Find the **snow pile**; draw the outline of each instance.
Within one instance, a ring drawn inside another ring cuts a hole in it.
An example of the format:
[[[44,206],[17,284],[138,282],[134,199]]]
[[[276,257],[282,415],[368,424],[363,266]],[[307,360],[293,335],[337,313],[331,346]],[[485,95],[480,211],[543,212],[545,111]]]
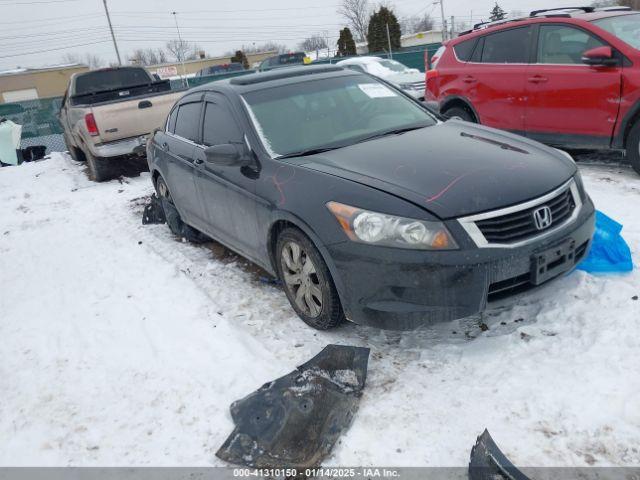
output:
[[[220,465],[214,454],[233,428],[228,405],[307,361],[330,342],[371,347],[367,384],[354,423],[326,463],[335,465],[464,466],[477,436],[487,427],[506,455],[517,465],[639,465],[640,412],[636,398],[640,387],[640,273],[599,278],[579,271],[480,318],[448,323],[411,333],[395,333],[349,325],[332,332],[315,332],[296,318],[281,289],[259,281],[256,272],[237,256],[220,254],[221,249],[176,242],[166,226],[141,226],[142,197],[152,194],[149,175],[97,184],[88,181],[81,165],[58,153],[49,160],[0,170],[0,286],[0,465]],[[628,170],[612,166],[584,166],[584,181],[598,208],[621,223],[635,259],[640,253],[640,225],[636,208],[640,199],[640,178]]]

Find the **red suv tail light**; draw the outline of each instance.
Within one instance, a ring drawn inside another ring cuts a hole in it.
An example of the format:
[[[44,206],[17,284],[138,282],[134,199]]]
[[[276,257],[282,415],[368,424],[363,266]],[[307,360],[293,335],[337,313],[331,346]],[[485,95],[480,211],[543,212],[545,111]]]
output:
[[[99,134],[98,128],[95,119],[94,115],[91,113],[89,113],[85,115],[85,122],[88,133],[92,136],[98,136]]]

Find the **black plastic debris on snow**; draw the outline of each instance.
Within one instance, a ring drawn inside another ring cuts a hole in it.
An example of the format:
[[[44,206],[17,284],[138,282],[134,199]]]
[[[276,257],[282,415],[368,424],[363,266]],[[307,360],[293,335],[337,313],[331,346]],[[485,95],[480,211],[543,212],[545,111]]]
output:
[[[246,397],[233,403],[230,409],[235,428],[216,454],[220,458],[231,463],[255,468],[276,467],[302,468],[319,466],[322,459],[328,455],[339,437],[350,425],[356,412],[366,380],[369,349],[351,346],[329,345],[309,361],[285,376],[266,384]]]
[[[143,225],[154,224],[164,224],[166,221],[165,213],[161,202],[159,198],[154,193],[150,199],[150,203],[145,206],[143,214],[142,223]]]
[[[478,438],[471,452],[469,467],[469,480],[531,480],[526,476],[510,462],[497,446],[486,429]]]

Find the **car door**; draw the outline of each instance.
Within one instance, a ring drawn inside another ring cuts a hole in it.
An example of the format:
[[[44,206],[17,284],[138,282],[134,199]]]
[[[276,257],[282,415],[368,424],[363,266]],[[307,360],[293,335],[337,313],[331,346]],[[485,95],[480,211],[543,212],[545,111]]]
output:
[[[530,58],[532,31],[531,26],[525,26],[500,31],[481,37],[476,45],[471,60],[460,73],[465,92],[479,116],[481,124],[513,131],[522,131],[524,127],[525,81],[526,71]]]
[[[536,34],[536,61],[528,67],[527,82],[527,103],[525,115],[525,126],[528,136],[551,144],[585,146],[608,146],[618,114],[622,74],[622,61],[617,67],[588,66],[582,62],[582,54],[589,49],[607,45],[604,41],[583,29],[566,24],[539,24]]]
[[[161,137],[159,146],[166,161],[165,179],[168,185],[173,200],[183,220],[195,227],[200,228],[205,224],[206,218],[196,187],[196,169],[194,155],[196,145],[200,140],[200,125],[202,110],[201,95],[185,97],[174,109],[169,118],[166,135]]]
[[[205,96],[202,131],[202,144],[196,148],[196,161],[200,170],[196,180],[210,229],[209,233],[215,238],[250,258],[255,258],[260,246],[266,239],[258,238],[256,219],[257,199],[255,193],[257,177],[251,167],[229,166],[222,166],[206,161],[205,149],[210,146],[225,144],[235,144],[247,147],[244,133],[234,115],[231,107],[223,95],[215,93],[209,93]]]

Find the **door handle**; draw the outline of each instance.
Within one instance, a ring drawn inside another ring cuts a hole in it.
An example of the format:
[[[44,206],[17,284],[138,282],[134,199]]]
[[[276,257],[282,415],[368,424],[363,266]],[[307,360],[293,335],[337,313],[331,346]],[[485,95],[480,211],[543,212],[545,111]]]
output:
[[[548,81],[548,78],[542,76],[536,75],[537,76],[529,77],[528,80],[531,83],[539,84],[537,83],[544,83]]]
[[[477,81],[474,77],[470,76],[468,76],[463,79],[464,84],[465,83],[476,83]]]
[[[168,143],[167,142],[163,142],[161,145],[162,150],[167,151],[168,151],[169,147]]]
[[[204,164],[204,160],[200,159],[201,158],[196,158],[194,161],[194,165],[199,166],[200,166]]]

